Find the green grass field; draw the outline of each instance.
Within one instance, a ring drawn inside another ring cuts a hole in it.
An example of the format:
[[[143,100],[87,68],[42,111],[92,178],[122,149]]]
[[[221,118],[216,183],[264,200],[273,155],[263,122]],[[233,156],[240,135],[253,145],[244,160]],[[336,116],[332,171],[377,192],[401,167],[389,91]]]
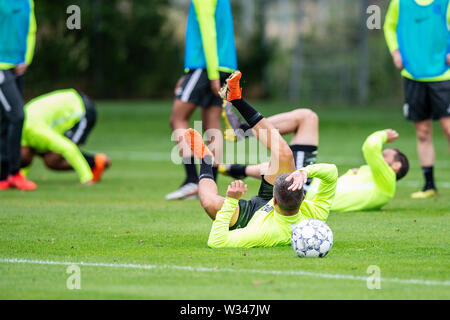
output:
[[[337,214],[331,212],[328,223],[334,233],[334,247],[325,259],[299,259],[290,247],[211,250],[206,245],[211,223],[197,201],[166,202],[163,196],[180,185],[184,169],[170,162],[172,145],[168,123],[172,102],[99,102],[100,120],[89,140],[86,150],[104,152],[111,156],[114,165],[100,184],[90,187],[78,185],[76,173],[57,173],[46,170],[38,158],[29,175],[39,186],[38,191],[27,193],[11,191],[0,192],[0,299],[450,299],[450,272],[450,160],[446,141],[437,124],[435,132],[437,160],[435,173],[440,193],[437,198],[422,201],[409,199],[409,194],[422,186],[422,179],[415,150],[415,137],[412,126],[402,119],[401,108],[356,108],[340,107],[315,109],[321,118],[319,162],[337,163],[340,172],[362,164],[361,144],[372,131],[391,127],[399,130],[400,138],[394,145],[406,152],[413,166],[407,177],[399,183],[396,198],[380,211]],[[66,264],[79,264],[81,271],[81,290],[67,290]],[[381,269],[381,290],[369,290],[366,285],[367,269],[372,264]],[[254,102],[266,116],[291,109],[289,104],[262,103]],[[231,178],[219,177],[219,189],[223,194]],[[257,192],[258,181],[249,179],[249,197]]]

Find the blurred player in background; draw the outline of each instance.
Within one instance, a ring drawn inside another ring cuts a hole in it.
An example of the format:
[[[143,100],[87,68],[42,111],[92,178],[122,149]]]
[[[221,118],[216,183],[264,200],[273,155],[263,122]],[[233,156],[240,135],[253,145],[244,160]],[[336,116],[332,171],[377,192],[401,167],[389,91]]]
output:
[[[213,177],[213,155],[203,143],[201,135],[193,129],[186,131],[185,139],[192,149],[195,155],[202,160],[200,175],[199,193],[200,201],[204,209],[214,222],[209,236],[208,245],[213,248],[226,247],[269,247],[290,244],[292,223],[297,223],[305,219],[313,218],[326,221],[336,189],[337,170],[335,165],[327,164],[315,164],[296,171],[293,154],[289,146],[272,124],[242,98],[239,82],[242,74],[236,70],[231,76],[221,92],[222,97],[233,104],[241,114],[260,142],[270,150],[270,160],[267,171],[263,177],[258,195],[249,200],[240,199],[246,193],[247,188],[242,181],[234,181],[228,188],[226,198],[219,195],[217,185]],[[308,177],[317,177],[321,179],[316,195],[304,201],[303,186]]]
[[[34,0],[0,0],[0,121],[0,148],[1,158],[0,181],[0,190],[15,188],[22,190],[36,190],[36,185],[24,177],[20,172],[20,156],[22,132],[24,117],[23,76],[33,59],[35,45],[36,23],[34,12]]]
[[[186,74],[178,81],[175,91],[175,99],[170,120],[170,124],[177,142],[187,176],[179,189],[167,195],[166,200],[197,198],[199,178],[194,158],[188,148],[183,143],[182,138],[185,130],[190,127],[189,120],[198,105],[202,108],[203,130],[213,129],[222,130],[220,121],[222,101],[218,93],[222,84],[232,71],[237,70],[237,61],[234,37],[232,13],[229,0],[191,0],[187,23],[185,46],[185,68]],[[214,141],[215,148],[211,150],[216,157],[220,158],[223,151],[223,141]],[[214,168],[214,178],[217,174],[217,168]]]
[[[385,37],[396,67],[402,70],[401,74],[404,79],[404,89],[405,97],[404,114],[407,120],[413,121],[417,137],[417,150],[425,181],[425,185],[421,191],[411,194],[412,198],[427,198],[436,195],[437,190],[434,180],[433,172],[435,159],[433,141],[432,120],[439,120],[445,135],[450,145],[450,36],[448,26],[450,22],[450,13],[449,0],[392,0],[387,13],[384,27]]]
[[[25,105],[25,111],[26,115],[23,132],[21,164],[27,170],[32,163],[34,156],[42,157],[46,166],[50,169],[60,171],[75,170],[82,184],[89,185],[99,181],[105,169],[110,168],[111,162],[104,154],[97,154],[93,155],[80,151],[79,146],[85,143],[97,120],[97,114],[94,103],[87,96],[72,89],[66,89],[52,92],[34,99]]]

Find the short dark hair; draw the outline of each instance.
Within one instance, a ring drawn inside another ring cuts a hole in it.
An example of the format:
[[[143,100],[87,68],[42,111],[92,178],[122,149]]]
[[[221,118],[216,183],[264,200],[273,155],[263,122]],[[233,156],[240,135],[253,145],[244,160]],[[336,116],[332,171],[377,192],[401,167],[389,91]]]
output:
[[[408,173],[409,169],[409,162],[407,156],[403,153],[399,151],[400,150],[394,148],[394,149],[396,152],[396,154],[394,158],[394,161],[397,161],[401,163],[401,167],[399,171],[396,174],[396,179],[399,180],[403,178]]]
[[[273,193],[274,199],[276,199],[278,205],[281,210],[286,211],[293,211],[299,209],[303,199],[303,188],[299,190],[294,191],[288,190],[289,186],[293,183],[293,180],[287,182],[286,179],[289,175],[288,173],[281,174],[275,179]]]

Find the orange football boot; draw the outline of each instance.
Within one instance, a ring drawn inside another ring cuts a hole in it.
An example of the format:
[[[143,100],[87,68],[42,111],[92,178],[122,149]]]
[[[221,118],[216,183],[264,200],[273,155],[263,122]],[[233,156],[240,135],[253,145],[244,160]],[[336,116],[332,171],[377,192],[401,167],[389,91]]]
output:
[[[0,183],[0,191],[5,190],[11,189],[11,187],[8,181],[9,180],[1,180]]]
[[[11,188],[14,188],[25,191],[30,191],[35,190],[37,189],[37,185],[33,182],[25,178],[22,173],[20,173],[20,172],[16,174],[8,177],[8,181]]]
[[[229,77],[226,81],[226,82],[219,92],[219,94],[221,98],[230,102],[233,100],[240,99],[242,98],[242,88],[240,88],[240,84],[239,82],[241,78],[242,75],[240,71],[234,71]]]
[[[194,129],[190,128],[185,131],[184,135],[184,139],[191,149],[196,157],[202,159],[206,156],[211,156],[213,159],[213,155],[207,146],[205,145],[202,137],[201,134]]]
[[[99,153],[101,154],[96,154],[94,158],[95,162],[95,166],[92,170],[93,176],[93,182],[98,182],[100,181],[105,169],[106,169],[110,166],[108,164],[109,160],[105,154]]]

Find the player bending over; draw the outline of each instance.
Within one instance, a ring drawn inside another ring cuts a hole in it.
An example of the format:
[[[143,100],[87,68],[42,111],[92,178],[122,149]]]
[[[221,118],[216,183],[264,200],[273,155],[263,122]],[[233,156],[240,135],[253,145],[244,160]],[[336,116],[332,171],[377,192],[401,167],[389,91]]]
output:
[[[34,156],[41,156],[45,164],[49,169],[61,171],[70,170],[76,171],[82,184],[92,184],[99,181],[105,169],[110,168],[111,162],[104,154],[91,155],[80,151],[79,146],[84,144],[96,122],[97,114],[94,103],[87,96],[72,89],[51,92],[31,100],[25,107],[25,120],[23,132],[21,157],[22,163],[22,168],[29,167],[32,163]]]
[[[288,245],[290,241],[292,223],[297,223],[303,219],[314,218],[326,221],[335,192],[337,177],[336,165],[326,164],[311,165],[296,171],[292,152],[288,145],[271,123],[241,98],[241,89],[239,85],[241,74],[238,70],[230,76],[221,91],[221,97],[232,103],[241,114],[249,125],[253,129],[258,140],[270,150],[271,154],[266,175],[262,177],[262,182],[258,195],[249,200],[240,199],[248,189],[241,181],[235,181],[229,186],[226,199],[219,195],[217,186],[213,178],[212,167],[214,161],[211,153],[203,143],[201,135],[193,129],[186,131],[184,138],[196,156],[201,159],[199,190],[199,196],[202,206],[210,217],[214,220],[207,245],[214,248],[223,247],[244,247]],[[316,177],[321,179],[316,195],[308,200],[304,200],[302,187],[308,177]]]

